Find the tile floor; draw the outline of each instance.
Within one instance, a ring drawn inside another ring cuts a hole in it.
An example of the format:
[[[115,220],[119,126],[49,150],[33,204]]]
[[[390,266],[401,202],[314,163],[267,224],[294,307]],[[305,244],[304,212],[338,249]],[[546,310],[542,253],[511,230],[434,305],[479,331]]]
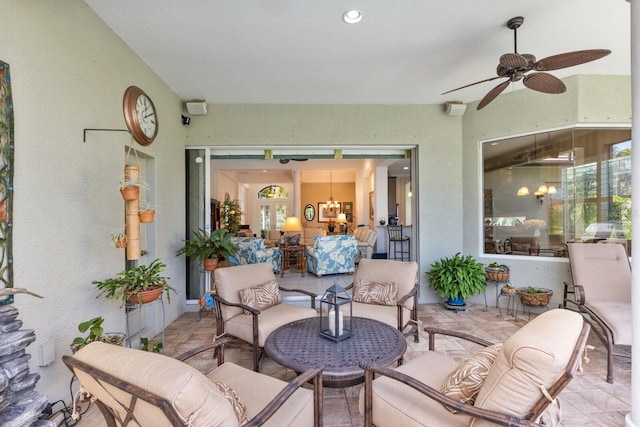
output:
[[[631,386],[631,359],[615,357],[614,384],[605,382],[606,356],[603,345],[592,335],[588,343],[596,348],[588,352],[590,361],[560,395],[563,418],[561,426],[624,426],[624,416],[630,412]],[[419,306],[419,319],[422,325],[430,325],[467,332],[494,342],[503,341],[528,321],[528,316],[520,313],[516,320],[511,316],[497,317],[499,311],[491,306],[485,313],[483,305],[469,305],[465,311],[455,312],[446,310],[442,304],[425,304]],[[165,337],[165,355],[174,356],[211,340],[215,329],[215,320],[210,313],[203,315],[201,321],[197,321],[200,314],[189,312],[167,327]],[[361,385],[342,389],[324,389],[324,425],[329,427],[358,426],[364,425],[358,410],[358,396]],[[352,276],[330,276],[318,279],[308,274],[304,278],[298,273],[288,273],[282,278],[278,275],[279,283],[288,288],[297,286],[306,288],[320,294],[335,281],[343,287],[349,284]],[[225,350],[225,359],[249,368],[253,365],[249,347],[233,345]],[[457,358],[464,358],[469,351],[455,339],[437,337],[437,348]],[[295,375],[266,357],[261,364],[261,372],[280,378],[289,379]],[[98,411],[92,406],[77,425],[98,427],[106,425]],[[405,358],[410,359],[427,350],[427,339],[423,336],[418,344],[408,338],[408,349]],[[190,362],[205,373],[216,365],[207,354]]]

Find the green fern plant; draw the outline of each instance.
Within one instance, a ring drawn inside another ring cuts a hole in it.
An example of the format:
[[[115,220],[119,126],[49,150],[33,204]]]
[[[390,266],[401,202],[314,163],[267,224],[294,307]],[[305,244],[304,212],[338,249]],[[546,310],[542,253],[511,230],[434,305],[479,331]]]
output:
[[[484,265],[474,259],[471,255],[463,256],[458,252],[452,257],[443,258],[430,265],[431,269],[426,273],[429,280],[429,286],[434,289],[435,293],[441,297],[446,298],[451,297],[455,298],[459,297],[466,298],[470,296],[484,291],[486,283],[486,276]]]

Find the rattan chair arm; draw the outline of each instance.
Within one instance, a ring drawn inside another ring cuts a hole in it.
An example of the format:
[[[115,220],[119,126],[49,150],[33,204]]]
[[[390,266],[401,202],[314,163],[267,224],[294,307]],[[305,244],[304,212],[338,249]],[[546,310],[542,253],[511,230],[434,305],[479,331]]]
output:
[[[407,300],[412,297],[416,297],[418,289],[417,285],[416,285],[411,289],[412,290],[402,297],[397,301],[396,305],[400,306],[404,305]]]
[[[375,377],[385,376],[403,383],[443,405],[453,408],[457,411],[466,414],[492,422],[499,425],[514,427],[540,427],[541,425],[534,422],[511,415],[506,414],[469,405],[449,397],[441,393],[437,390],[419,381],[412,377],[389,368],[378,366],[362,366],[365,370],[369,371],[374,375],[365,375],[365,387],[370,389],[372,386],[372,378]]]
[[[322,389],[316,386],[321,386],[320,379],[322,369],[311,369],[302,373],[292,380],[259,412],[248,422],[242,425],[245,427],[262,426],[293,394],[297,389],[301,388],[304,384],[313,379],[316,385],[314,388],[314,394],[316,394],[318,389],[322,392]]]
[[[473,342],[482,346],[486,347],[495,344],[491,342],[475,336],[457,331],[443,329],[432,327],[425,327],[423,330],[429,334],[429,350],[433,351],[435,347],[435,335],[444,335],[464,339],[468,341]]]
[[[233,303],[225,300],[216,294],[213,294],[214,300],[220,304],[228,306],[237,307],[239,307],[249,312],[254,315],[259,315],[260,311],[256,309],[246,305],[239,303]]]

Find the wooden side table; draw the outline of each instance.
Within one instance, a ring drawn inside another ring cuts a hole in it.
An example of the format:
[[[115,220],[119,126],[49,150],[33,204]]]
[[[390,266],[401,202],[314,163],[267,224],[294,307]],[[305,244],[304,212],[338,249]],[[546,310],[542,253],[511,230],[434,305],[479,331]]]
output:
[[[284,277],[285,271],[293,269],[297,269],[300,270],[302,276],[304,277],[306,268],[305,257],[304,253],[305,249],[305,245],[281,245],[280,248],[282,255],[282,260],[281,277]]]

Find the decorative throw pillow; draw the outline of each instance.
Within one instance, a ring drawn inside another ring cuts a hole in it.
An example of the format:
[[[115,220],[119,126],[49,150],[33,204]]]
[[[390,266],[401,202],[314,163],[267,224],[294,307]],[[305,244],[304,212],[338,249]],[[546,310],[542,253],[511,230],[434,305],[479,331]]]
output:
[[[290,245],[299,245],[301,236],[300,234],[296,234],[296,235],[290,237],[289,242]]]
[[[473,405],[477,395],[485,380],[495,360],[496,355],[503,346],[499,343],[482,349],[473,354],[471,357],[461,362],[448,376],[444,381],[441,387],[440,392],[463,403]],[[456,413],[456,409],[444,406],[452,413]]]
[[[270,281],[251,288],[244,289],[239,291],[239,295],[241,299],[241,303],[248,306],[261,311],[270,307],[281,303],[281,297],[277,280],[273,279]],[[245,310],[245,314],[252,314],[246,310]]]
[[[239,424],[241,425],[249,421],[246,407],[235,391],[231,387],[224,383],[219,381],[211,381],[219,390],[222,394],[229,402],[233,408],[235,414],[237,418]]]
[[[354,285],[352,298],[354,302],[358,302],[372,304],[392,306],[396,305],[396,299],[398,288],[397,282],[371,282],[360,279]]]

